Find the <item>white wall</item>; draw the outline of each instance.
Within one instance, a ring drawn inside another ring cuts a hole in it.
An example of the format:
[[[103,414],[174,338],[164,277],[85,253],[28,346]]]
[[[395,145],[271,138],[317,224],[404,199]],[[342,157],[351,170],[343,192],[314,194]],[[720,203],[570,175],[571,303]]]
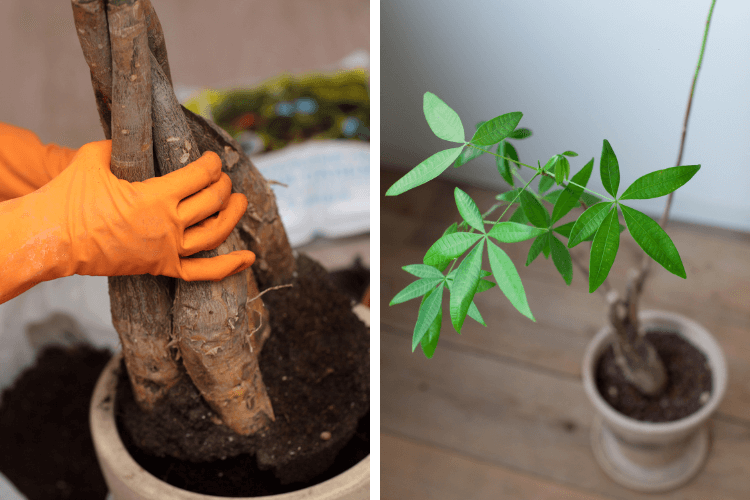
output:
[[[522,162],[544,162],[553,154],[570,149],[582,155],[571,163],[573,173],[593,156],[597,158],[590,188],[603,193],[598,170],[603,138],[610,141],[621,165],[621,191],[642,174],[675,165],[686,104],[710,4],[710,0],[670,2],[649,0],[623,2],[583,1],[544,1],[510,2],[471,0],[456,2],[381,0],[381,72],[382,164],[408,169],[450,144],[433,136],[422,115],[422,96],[425,91],[434,92],[459,113],[470,138],[476,122],[515,110],[525,113],[520,125],[531,128],[535,136],[516,143]],[[696,90],[682,164],[702,164],[700,172],[677,193],[672,211],[673,218],[750,231],[750,29],[750,1],[720,0],[716,4],[703,64]],[[496,171],[492,157],[486,156],[445,174],[454,179],[500,189],[506,187]],[[665,198],[632,204],[648,213],[659,214]]]

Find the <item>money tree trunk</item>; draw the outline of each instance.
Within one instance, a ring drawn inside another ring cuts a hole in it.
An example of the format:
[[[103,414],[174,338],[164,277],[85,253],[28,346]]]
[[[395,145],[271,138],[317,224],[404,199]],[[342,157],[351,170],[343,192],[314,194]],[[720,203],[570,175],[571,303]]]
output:
[[[112,139],[112,171],[117,177],[133,182],[167,174],[199,158],[203,151],[215,151],[222,160],[222,168],[233,181],[233,191],[245,194],[249,201],[248,209],[233,232],[217,249],[198,253],[194,257],[210,257],[246,248],[256,252],[255,266],[218,282],[186,282],[178,279],[147,275],[108,278],[113,323],[122,343],[123,355],[137,404],[145,411],[150,411],[182,377],[189,377],[224,424],[239,434],[248,435],[265,428],[275,418],[258,365],[258,356],[270,332],[268,313],[260,297],[259,286],[273,286],[290,282],[296,264],[270,187],[242,151],[238,144],[218,127],[181,107],[174,95],[163,32],[150,0],[72,0],[76,28],[91,76],[97,106],[105,136]]]

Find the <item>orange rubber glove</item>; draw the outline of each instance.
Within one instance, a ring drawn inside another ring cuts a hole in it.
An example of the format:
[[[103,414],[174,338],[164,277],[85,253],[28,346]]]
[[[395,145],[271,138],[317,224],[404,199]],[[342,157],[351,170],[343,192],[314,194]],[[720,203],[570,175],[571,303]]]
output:
[[[0,202],[28,194],[38,189],[54,178],[68,166],[77,151],[52,144],[48,145],[43,145],[35,134],[29,131],[6,124],[0,123]]]
[[[219,156],[210,152],[183,168],[164,176],[132,183],[116,178],[110,171],[111,141],[89,143],[80,148],[68,166],[56,177],[36,191],[0,204],[0,303],[5,302],[40,282],[74,274],[107,276],[148,274],[178,277],[188,281],[205,280],[217,281],[248,267],[255,261],[255,255],[249,251],[237,251],[211,258],[183,258],[199,251],[215,248],[225,240],[247,208],[247,198],[241,194],[231,194],[231,180],[222,171]]]

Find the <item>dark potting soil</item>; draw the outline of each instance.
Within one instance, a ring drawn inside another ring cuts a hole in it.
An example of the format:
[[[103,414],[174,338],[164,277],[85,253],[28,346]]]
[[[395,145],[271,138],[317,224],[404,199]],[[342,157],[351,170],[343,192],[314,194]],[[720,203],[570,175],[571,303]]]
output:
[[[291,287],[268,292],[263,298],[271,316],[272,335],[265,344],[259,360],[261,372],[277,419],[266,431],[249,437],[239,436],[225,426],[211,424],[214,414],[191,384],[180,384],[171,391],[166,403],[149,414],[142,413],[134,403],[125,371],[121,369],[117,398],[118,427],[128,450],[138,463],[155,476],[178,487],[200,493],[224,496],[252,496],[276,494],[295,490],[327,479],[356,464],[369,453],[369,331],[351,310],[353,302],[333,285],[326,272],[319,264],[302,255],[297,260],[297,274]],[[220,459],[210,462],[173,459],[197,448],[205,455]]]
[[[705,355],[677,334],[666,332],[648,332],[646,337],[653,345],[663,361],[667,372],[667,386],[663,395],[658,397],[649,397],[642,394],[626,381],[620,368],[615,364],[613,346],[607,347],[600,358],[596,370],[596,380],[598,391],[612,407],[629,417],[648,422],[668,422],[683,418],[699,410],[708,399],[712,389],[712,374]]]
[[[71,347],[48,347],[39,354],[34,366],[28,368],[3,393],[0,408],[0,471],[30,500],[103,500],[108,492],[97,462],[89,430],[88,417],[89,405],[94,386],[104,366],[111,356],[108,350],[97,350],[85,344]]]

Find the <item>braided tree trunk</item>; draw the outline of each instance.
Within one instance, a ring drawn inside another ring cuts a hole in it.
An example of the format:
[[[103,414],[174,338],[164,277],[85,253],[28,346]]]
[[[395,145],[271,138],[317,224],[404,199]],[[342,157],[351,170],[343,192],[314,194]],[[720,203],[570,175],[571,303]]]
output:
[[[270,187],[235,142],[218,127],[180,107],[174,95],[162,28],[149,0],[72,0],[75,22],[84,55],[90,69],[93,88],[105,136],[112,139],[112,173],[131,182],[171,172],[199,158],[202,151],[214,151],[222,158],[223,168],[233,181],[233,191],[246,194],[250,204],[234,232],[217,249],[199,253],[194,257],[210,257],[248,248],[254,251],[263,286],[288,283],[294,271],[294,259]],[[258,357],[264,341],[270,334],[268,313],[261,300],[253,271],[249,269],[219,282],[191,282],[147,275],[110,278],[110,294],[113,323],[123,344],[123,353],[136,401],[143,410],[150,411],[183,376],[189,376],[208,404],[234,432],[247,435],[264,428],[274,417],[258,365]]]

